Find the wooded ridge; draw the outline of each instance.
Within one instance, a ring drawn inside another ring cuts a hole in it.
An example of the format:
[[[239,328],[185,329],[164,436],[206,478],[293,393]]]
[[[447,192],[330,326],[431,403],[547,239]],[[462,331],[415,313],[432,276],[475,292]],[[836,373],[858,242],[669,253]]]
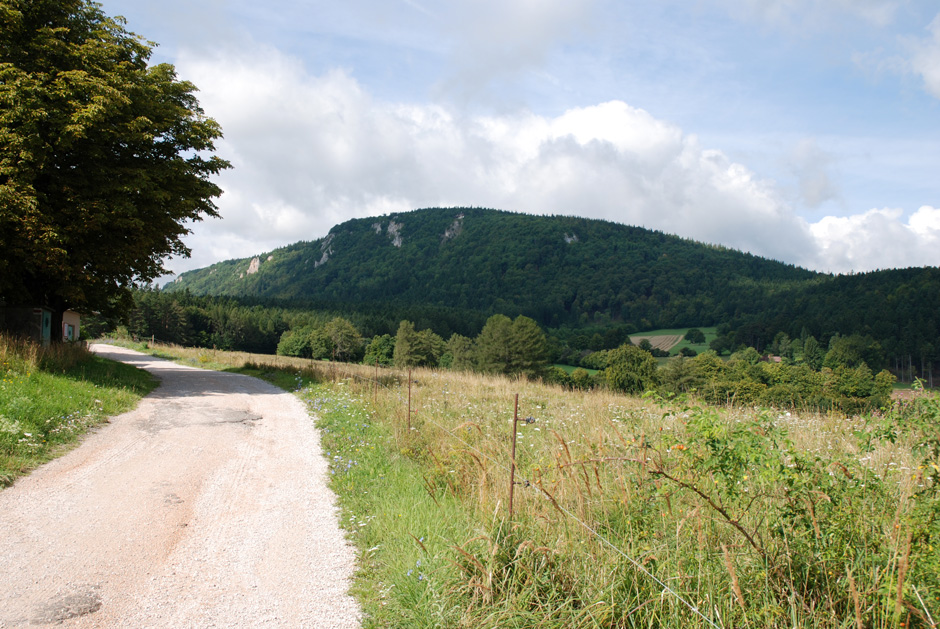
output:
[[[181,275],[168,290],[188,289],[197,294],[363,303],[385,302],[430,304],[509,315],[526,314],[545,326],[576,325],[597,321],[634,321],[640,329],[644,319],[654,325],[679,326],[726,320],[728,314],[759,298],[782,290],[795,283],[804,284],[817,276],[812,272],[721,247],[704,245],[655,231],[584,218],[535,216],[474,208],[434,208],[378,218],[355,219],[335,226],[324,239],[299,243],[251,258],[232,260]]]

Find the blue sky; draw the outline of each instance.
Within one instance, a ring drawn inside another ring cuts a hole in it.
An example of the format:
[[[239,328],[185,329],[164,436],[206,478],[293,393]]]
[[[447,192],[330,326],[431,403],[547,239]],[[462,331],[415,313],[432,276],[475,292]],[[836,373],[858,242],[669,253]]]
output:
[[[127,18],[129,29],[159,43],[153,61],[174,63],[180,76],[197,84],[205,113],[219,121],[225,134],[217,149],[236,166],[220,177],[222,219],[197,223],[188,241],[194,257],[169,264],[176,273],[228,258],[260,254],[294,241],[317,239],[342,220],[432,206],[480,206],[533,213],[581,215],[652,228],[820,270],[838,272],[940,264],[940,5],[922,0],[450,0],[247,1],[243,0],[104,0],[104,11]]]

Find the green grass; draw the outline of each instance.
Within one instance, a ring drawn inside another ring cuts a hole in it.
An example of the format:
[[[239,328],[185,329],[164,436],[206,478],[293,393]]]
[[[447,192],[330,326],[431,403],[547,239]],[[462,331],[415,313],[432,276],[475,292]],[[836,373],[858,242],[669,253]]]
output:
[[[134,407],[139,400],[157,386],[156,381],[144,371],[97,357],[81,346],[62,346],[44,350],[28,343],[0,336],[0,485],[4,485],[67,450],[90,428]]]
[[[341,524],[360,551],[360,564],[354,589],[367,615],[366,627],[431,627],[452,626],[462,612],[447,595],[459,579],[458,568],[448,560],[454,544],[465,536],[464,527],[468,518],[464,508],[446,489],[446,482],[435,473],[429,477],[421,465],[410,457],[407,447],[398,448],[389,424],[374,422],[368,405],[342,384],[323,383],[304,389],[301,395],[318,419],[324,453],[329,462],[332,488],[337,492],[342,512]]]
[[[573,366],[572,365],[557,364],[553,365],[565,371],[569,375],[573,373],[577,369],[582,369],[588,372],[588,374],[592,376],[598,374],[599,370]]]

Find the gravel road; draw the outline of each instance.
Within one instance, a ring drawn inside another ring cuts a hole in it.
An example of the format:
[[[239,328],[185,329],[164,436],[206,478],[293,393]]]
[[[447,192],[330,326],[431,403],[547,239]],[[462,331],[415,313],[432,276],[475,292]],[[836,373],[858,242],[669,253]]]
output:
[[[326,486],[327,470],[314,424],[297,398],[257,379],[186,367],[121,348],[98,344],[92,348],[100,355],[144,368],[161,379],[161,386],[141,402],[136,410],[114,418],[71,451],[0,492],[0,628],[51,625],[63,627],[318,627],[336,629],[360,626],[360,607],[347,593],[354,567],[354,552],[338,528],[335,498]]]

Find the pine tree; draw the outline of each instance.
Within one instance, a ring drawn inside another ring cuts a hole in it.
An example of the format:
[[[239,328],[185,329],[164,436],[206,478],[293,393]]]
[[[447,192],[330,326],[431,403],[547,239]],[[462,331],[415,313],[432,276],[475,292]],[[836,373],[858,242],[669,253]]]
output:
[[[490,317],[475,340],[475,349],[477,369],[485,373],[494,373],[505,374],[510,372],[512,351],[513,325],[511,318],[501,314],[497,314]]]
[[[535,378],[544,374],[548,366],[548,350],[546,337],[544,333],[533,319],[520,315],[513,322],[511,332],[509,373],[522,373],[530,378]]]

